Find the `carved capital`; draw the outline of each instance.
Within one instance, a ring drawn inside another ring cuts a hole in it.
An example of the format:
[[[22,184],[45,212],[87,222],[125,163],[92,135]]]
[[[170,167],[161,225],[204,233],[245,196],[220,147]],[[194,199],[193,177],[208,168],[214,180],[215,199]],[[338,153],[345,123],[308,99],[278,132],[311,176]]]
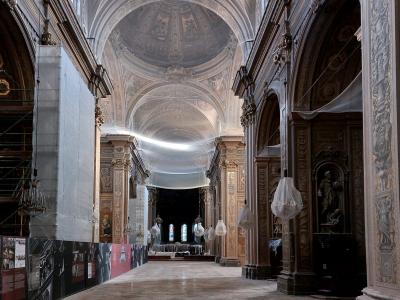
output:
[[[128,167],[132,164],[131,163],[130,159],[120,158],[116,158],[112,159],[112,164],[114,168],[123,168]]]
[[[242,106],[242,115],[240,118],[241,124],[243,127],[247,127],[252,124],[253,124],[255,117],[256,110],[256,106],[255,103],[251,102],[253,103],[244,103]]]

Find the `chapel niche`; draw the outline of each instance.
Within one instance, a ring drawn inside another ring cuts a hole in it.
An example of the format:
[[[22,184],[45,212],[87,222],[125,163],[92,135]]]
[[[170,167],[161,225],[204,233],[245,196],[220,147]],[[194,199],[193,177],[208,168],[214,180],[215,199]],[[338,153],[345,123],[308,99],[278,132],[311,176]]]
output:
[[[347,88],[362,90],[361,85],[355,85],[357,76],[361,71],[361,45],[355,35],[361,24],[359,1],[332,0],[327,2],[319,9],[306,40],[307,49],[303,49],[300,59],[293,106],[295,111],[292,116],[290,131],[294,142],[289,153],[293,153],[293,164],[295,184],[302,194],[304,208],[297,218],[295,229],[303,241],[311,240],[310,244],[303,243],[298,247],[297,260],[302,262],[302,267],[316,274],[316,293],[331,296],[353,296],[359,294],[366,283],[364,211],[363,184],[363,135],[361,106],[359,111],[321,111],[308,118],[301,112],[310,112],[322,108],[327,104],[342,99],[353,101],[344,97]]]

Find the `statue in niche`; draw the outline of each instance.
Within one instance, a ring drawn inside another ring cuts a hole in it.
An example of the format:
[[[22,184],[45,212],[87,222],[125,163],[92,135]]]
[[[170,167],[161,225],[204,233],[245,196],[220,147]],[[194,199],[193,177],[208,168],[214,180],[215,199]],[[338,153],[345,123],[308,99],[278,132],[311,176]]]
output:
[[[339,174],[333,170],[325,170],[323,173],[323,177],[320,181],[318,185],[317,195],[320,208],[320,224],[325,227],[328,226],[332,230],[339,227],[343,222],[343,183],[340,181]]]

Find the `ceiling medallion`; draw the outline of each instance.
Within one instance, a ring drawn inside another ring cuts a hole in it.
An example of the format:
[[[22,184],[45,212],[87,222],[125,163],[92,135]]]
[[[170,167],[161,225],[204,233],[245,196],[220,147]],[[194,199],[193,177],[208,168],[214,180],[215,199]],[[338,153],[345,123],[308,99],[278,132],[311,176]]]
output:
[[[8,81],[4,79],[0,79],[0,96],[7,96],[10,92],[10,85]]]

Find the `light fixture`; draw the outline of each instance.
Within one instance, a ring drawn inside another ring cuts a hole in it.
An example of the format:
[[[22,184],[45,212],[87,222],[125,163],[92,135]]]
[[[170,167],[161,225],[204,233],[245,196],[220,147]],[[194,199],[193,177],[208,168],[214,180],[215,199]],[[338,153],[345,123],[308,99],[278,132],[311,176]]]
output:
[[[300,192],[295,188],[293,178],[291,177],[287,177],[287,172],[285,169],[285,174],[283,178],[280,179],[278,186],[275,192],[273,201],[271,204],[271,209],[273,214],[278,217],[284,220],[289,220],[295,218],[299,214],[303,207],[302,197]]]
[[[227,230],[226,226],[223,221],[224,220],[218,220],[218,222],[215,229],[215,235],[220,236],[225,236],[227,234]]]
[[[133,232],[132,226],[131,226],[130,222],[130,218],[128,215],[128,220],[126,226],[125,224],[124,233],[126,235],[128,235]]]
[[[252,212],[251,212],[246,200],[245,201],[245,205],[241,210],[239,214],[238,221],[238,226],[246,230],[247,229],[251,228],[253,225],[253,216]]]
[[[205,231],[205,230],[201,223],[203,220],[201,217],[201,195],[199,190],[199,198],[198,209],[199,213],[198,216],[195,220],[194,233],[196,237],[200,237],[204,235]]]
[[[36,111],[35,121],[33,127],[35,134],[35,146],[34,150],[33,173],[27,174],[32,177],[28,180],[22,179],[19,186],[16,191],[15,196],[18,200],[18,207],[17,211],[21,218],[21,223],[20,234],[22,237],[22,232],[23,220],[24,216],[28,216],[33,217],[42,214],[46,212],[47,208],[46,202],[47,198],[44,193],[40,189],[40,180],[38,180],[37,164],[38,148],[38,131],[39,109],[39,102],[40,80],[40,65],[39,63],[37,68],[36,91],[36,101],[35,105]],[[38,57],[40,57],[40,44],[38,50]],[[23,174],[23,178],[26,176]]]
[[[37,171],[38,170],[34,169],[33,179],[25,181],[19,192],[17,196],[19,199],[18,207],[18,211],[21,217],[25,215],[26,216],[35,216],[44,213],[46,210],[46,197],[39,188],[40,186],[40,182],[37,178]]]

